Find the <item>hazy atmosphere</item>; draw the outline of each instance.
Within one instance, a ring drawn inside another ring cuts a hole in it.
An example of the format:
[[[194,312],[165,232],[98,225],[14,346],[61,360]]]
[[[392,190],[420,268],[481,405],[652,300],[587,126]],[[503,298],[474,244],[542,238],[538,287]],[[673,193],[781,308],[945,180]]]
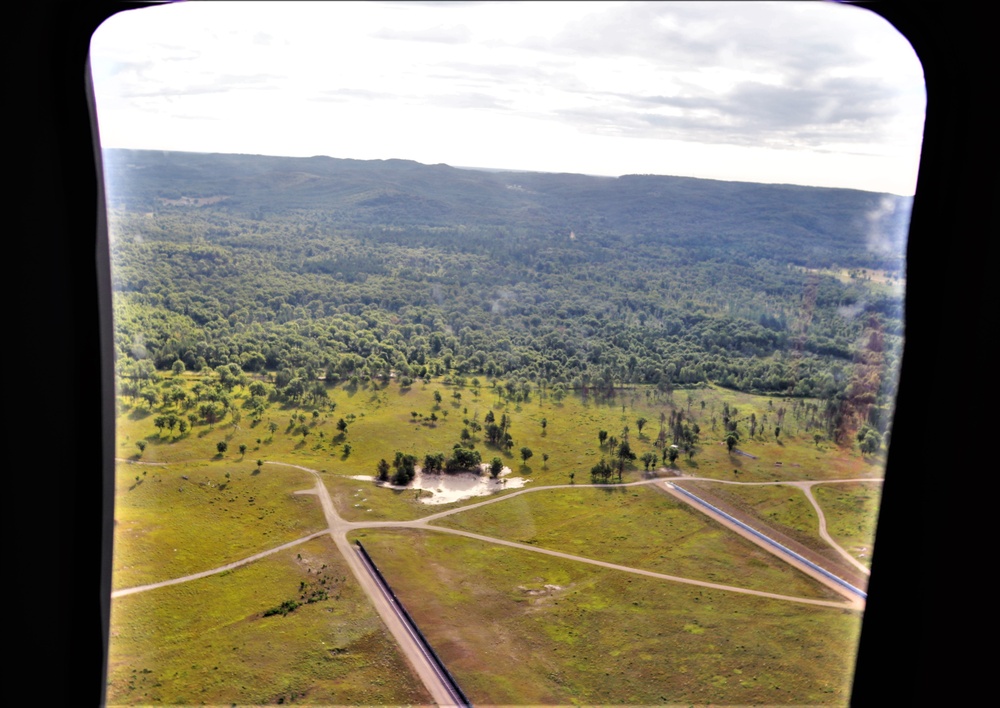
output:
[[[824,3],[533,3],[333,3],[201,2],[168,5],[120,13],[106,22],[94,36],[91,53],[102,145],[112,147],[291,156],[323,155],[362,159],[404,158],[432,164],[608,175],[641,173],[852,188],[909,195],[914,191],[925,103],[922,69],[909,44],[885,21],[862,8]]]

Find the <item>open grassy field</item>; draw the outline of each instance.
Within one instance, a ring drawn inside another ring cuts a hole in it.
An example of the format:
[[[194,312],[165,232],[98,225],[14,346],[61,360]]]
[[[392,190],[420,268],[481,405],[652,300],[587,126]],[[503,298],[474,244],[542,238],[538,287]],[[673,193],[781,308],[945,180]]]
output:
[[[108,705],[260,704],[297,703],[328,705],[373,705],[427,703],[430,698],[409,668],[329,538],[322,537],[230,572],[113,600],[107,698]],[[288,600],[305,602],[309,596],[320,597],[323,590],[327,598],[300,606],[288,614],[263,615]]]
[[[436,524],[637,568],[713,582],[803,597],[834,599],[839,597],[820,584],[762,549],[665,493],[646,487],[611,489],[589,488],[542,490],[440,519]]]
[[[328,403],[299,409],[272,402],[256,426],[244,416],[235,427],[230,416],[211,426],[200,422],[185,433],[156,428],[154,413],[122,404],[118,433],[117,454],[123,459],[138,457],[136,442],[146,441],[142,461],[227,461],[283,460],[342,475],[372,475],[380,458],[391,460],[396,450],[422,457],[427,453],[446,452],[460,441],[465,419],[481,423],[491,409],[498,419],[505,413],[512,421],[510,431],[515,443],[512,451],[500,451],[483,442],[481,431],[470,439],[486,460],[498,455],[515,474],[531,478],[535,484],[567,483],[572,472],[580,482],[608,450],[599,444],[598,433],[601,429],[620,439],[627,425],[632,449],[638,455],[655,450],[661,413],[668,419],[671,409],[684,413],[685,419],[700,426],[700,441],[693,459],[683,455],[675,464],[683,473],[754,482],[781,479],[833,479],[881,476],[882,460],[866,460],[853,450],[813,441],[814,428],[807,429],[805,416],[792,413],[792,402],[709,387],[666,393],[642,386],[619,390],[612,398],[572,393],[560,401],[535,393],[524,403],[505,402],[490,385],[458,387],[434,380],[404,388],[395,383],[328,387]],[[723,442],[721,415],[723,404],[738,407],[743,437],[739,448],[758,459],[729,453]],[[752,412],[761,423],[756,436],[749,440],[746,421]],[[643,466],[638,460],[625,472],[624,481],[640,479]],[[772,436],[778,408],[786,408],[780,439]],[[249,394],[239,385],[232,391],[237,409]],[[188,388],[204,379],[187,373],[181,379]],[[525,465],[518,454],[521,447],[528,447],[534,454]],[[300,413],[309,429],[307,436],[296,432]],[[225,440],[228,451],[219,456],[215,445]],[[345,433],[336,428],[341,417],[348,425]],[[641,433],[636,422],[640,417],[647,421]],[[239,445],[247,445],[245,456],[238,453]],[[352,446],[345,455],[344,444]]]
[[[373,530],[356,533],[471,700],[477,704],[681,704],[762,705],[845,704],[848,698],[860,617],[857,613],[814,607],[680,585],[433,532]]]
[[[292,468],[266,465],[258,472],[255,464],[219,461],[161,466],[118,463],[116,471],[115,526],[113,573],[113,587],[117,589],[146,584],[206,570],[235,561],[326,528],[326,523],[316,495],[293,494],[299,490],[313,489],[316,480],[308,473]]]
[[[883,485],[876,483],[845,483],[841,484],[817,485],[813,488],[813,493],[823,510],[827,520],[827,529],[831,536],[846,550],[861,562],[870,568],[872,548],[878,515],[878,508]]]
[[[722,484],[709,482],[685,483],[684,487],[691,490],[706,489],[714,496],[762,521],[769,526],[775,528],[808,547],[821,553],[829,551],[831,547],[818,535],[819,521],[815,510],[802,490],[793,486],[751,486]]]
[[[532,486],[590,482],[590,468],[609,452],[599,444],[598,431],[628,438],[637,455],[654,450],[661,415],[680,410],[703,431],[695,456],[676,460],[681,474],[745,481],[881,477],[881,463],[814,438],[786,401],[709,388],[666,394],[645,386],[620,391],[610,398],[573,394],[560,401],[534,392],[528,402],[505,402],[489,384],[459,387],[436,380],[402,389],[397,383],[327,387],[328,402],[300,408],[272,402],[255,425],[245,413],[181,431],[156,428],[157,415],[187,412],[171,403],[152,412],[119,400],[113,587],[119,589],[174,578],[229,563],[321,530],[326,524],[316,496],[294,493],[314,488],[313,476],[278,462],[316,468],[342,518],[354,521],[408,520],[482,500],[428,507],[413,490],[390,490],[350,476],[374,474],[379,458],[391,460],[397,450],[419,456],[451,450],[471,421],[482,423],[488,411],[511,418],[512,451],[497,451],[472,430],[471,442],[486,460],[496,456]],[[433,532],[360,531],[361,536],[440,654],[476,703],[846,703],[859,615],[657,581]],[[390,639],[328,539],[323,537],[221,575],[113,600],[109,704],[222,703],[398,704],[428,701]],[[645,487],[607,490],[572,488],[526,494],[440,520],[449,526],[654,571],[802,597],[833,598],[826,589],[670,497]],[[839,525],[830,531],[850,545],[873,526],[876,500],[833,485],[816,492]],[[769,419],[788,406],[780,439],[761,434],[739,446],[755,458],[729,453],[721,440],[723,403]],[[742,502],[773,521],[809,535],[810,510],[787,499],[801,492],[786,489],[740,493]],[[340,595],[273,616],[262,614],[315,585],[320,571]],[[625,483],[645,477],[638,460],[623,473]],[[186,374],[177,378],[187,390],[211,377]],[[236,410],[249,395],[239,385],[232,392]],[[535,453],[525,464],[518,453],[523,446]]]

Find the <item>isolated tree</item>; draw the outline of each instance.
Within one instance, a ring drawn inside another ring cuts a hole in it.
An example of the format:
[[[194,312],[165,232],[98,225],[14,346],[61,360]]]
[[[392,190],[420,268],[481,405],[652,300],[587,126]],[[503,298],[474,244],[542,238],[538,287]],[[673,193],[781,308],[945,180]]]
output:
[[[819,433],[815,433],[813,437],[814,437],[814,441],[817,448],[822,439],[822,435]]]
[[[774,434],[777,441],[779,437],[781,429],[780,426],[776,426],[775,429]],[[779,411],[780,411],[784,409],[779,409]]]
[[[500,474],[503,468],[503,464],[501,459],[495,456],[490,463],[490,473],[492,478],[496,479]]]
[[[273,435],[274,433],[278,428],[279,427],[277,423],[271,420],[268,424],[268,428],[269,432]]]
[[[145,440],[140,440],[135,444],[139,451],[140,457],[146,448],[147,444]]]
[[[216,446],[217,450],[220,455],[224,454],[228,448],[228,443],[224,440],[218,442]]]
[[[239,447],[239,451],[241,456],[245,455],[245,453],[247,449],[247,445],[245,444],[240,444]]]
[[[637,430],[641,434],[643,428],[648,421],[643,417],[641,417],[636,420]]]
[[[739,438],[737,433],[731,431],[725,439],[728,451],[731,453],[735,448],[738,442]]]
[[[181,359],[177,359],[173,364],[171,368],[172,373],[176,376],[183,374],[186,369],[186,367],[184,363]]]
[[[350,455],[352,448],[353,447],[349,444],[344,444],[343,447],[343,453],[344,457],[346,457]]]
[[[348,425],[344,418],[340,418],[336,426],[338,430],[342,433],[346,434]]]
[[[543,433],[546,429],[547,425],[547,420],[546,418],[542,418],[540,422]]]
[[[619,446],[616,455],[618,459],[618,471],[619,481],[621,481],[624,468],[629,462],[636,459],[636,454],[631,449],[628,442],[623,440]]]
[[[542,456],[543,460],[543,466],[547,464],[548,459],[549,461],[549,454],[544,452]]]
[[[533,456],[533,452],[527,447],[522,447],[520,451],[521,456],[524,464],[526,464],[527,460]]]
[[[264,463],[265,462],[261,459],[257,459],[256,463],[258,470],[261,468]]]
[[[603,446],[608,437],[608,432],[605,430],[600,430],[598,434],[600,446]]]
[[[679,448],[675,446],[670,446],[668,453],[669,460],[672,466],[675,463],[679,455]]]
[[[389,477],[390,464],[383,458],[377,464],[376,472],[377,471],[376,479],[383,482],[388,481]]]

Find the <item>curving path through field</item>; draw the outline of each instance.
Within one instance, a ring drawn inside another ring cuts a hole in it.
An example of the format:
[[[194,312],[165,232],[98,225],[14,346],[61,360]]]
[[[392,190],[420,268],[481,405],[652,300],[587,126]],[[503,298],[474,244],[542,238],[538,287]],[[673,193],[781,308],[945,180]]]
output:
[[[318,496],[327,522],[327,529],[216,568],[151,584],[118,590],[111,593],[114,598],[189,581],[228,571],[326,534],[330,535],[360,585],[418,675],[438,705],[454,705],[454,699],[434,667],[370,575],[347,539],[348,532],[368,528],[416,528],[467,537],[473,539],[620,571],[674,582],[804,604],[845,609],[862,610],[865,604],[855,598],[842,602],[790,596],[659,573],[453,529],[430,525],[435,520],[490,504],[498,503],[519,495],[555,489],[596,488],[616,488],[664,484],[664,479],[656,478],[621,484],[593,484],[549,485],[521,489],[476,503],[431,514],[416,520],[358,522],[346,521],[340,517],[318,471],[304,466],[288,463],[268,461],[269,465],[292,467],[310,473],[316,480],[315,488],[306,492]],[[739,485],[786,485],[800,487],[817,511],[821,537],[847,559],[868,574],[867,569],[836,543],[828,534],[823,512],[811,492],[812,485],[848,482],[877,482],[881,479],[858,479],[803,481],[744,482],[685,476],[670,479],[712,482]],[[770,552],[775,552],[748,534],[742,534]],[[725,524],[739,533],[738,527]],[[134,464],[132,460],[120,460]]]
[[[814,508],[818,517],[818,532],[821,538],[825,541],[840,555],[866,575],[870,575],[870,569],[837,543],[828,533],[825,516],[821,507],[811,491],[815,485],[844,483],[872,482],[881,483],[883,478],[869,478],[822,480],[795,480],[760,482],[743,482],[730,480],[684,476],[676,479],[709,482],[741,486],[793,486],[800,489]]]

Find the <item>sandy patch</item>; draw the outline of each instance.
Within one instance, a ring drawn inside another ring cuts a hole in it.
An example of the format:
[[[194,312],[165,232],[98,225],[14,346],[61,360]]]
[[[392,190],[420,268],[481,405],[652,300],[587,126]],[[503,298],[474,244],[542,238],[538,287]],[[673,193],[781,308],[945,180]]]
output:
[[[522,487],[531,480],[519,477],[508,479],[512,469],[504,467],[497,479],[491,479],[488,470],[489,465],[484,463],[481,467],[481,473],[463,472],[448,474],[424,474],[421,468],[417,466],[415,478],[408,486],[404,487],[386,484],[379,485],[395,489],[411,489],[430,492],[430,496],[420,496],[420,502],[431,505],[444,504],[460,501],[479,496],[485,496],[501,490]]]

